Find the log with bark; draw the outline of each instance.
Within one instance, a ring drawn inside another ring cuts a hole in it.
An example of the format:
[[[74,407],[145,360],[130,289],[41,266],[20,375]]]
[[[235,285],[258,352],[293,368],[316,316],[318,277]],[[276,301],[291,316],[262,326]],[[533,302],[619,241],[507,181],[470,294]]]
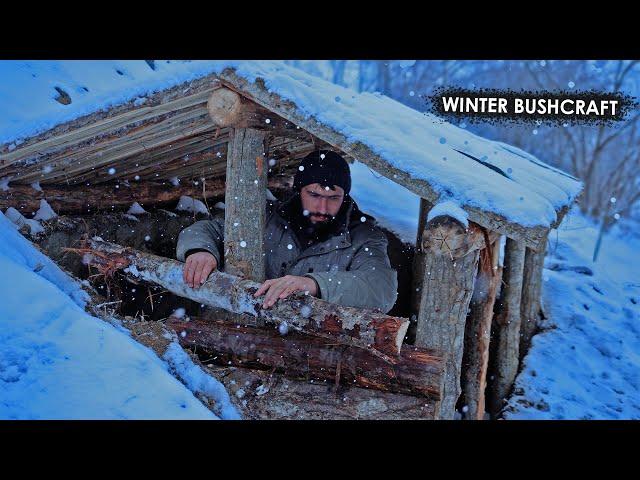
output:
[[[45,199],[57,214],[65,215],[111,211],[129,208],[135,201],[144,206],[166,206],[178,201],[180,197],[185,195],[198,199],[222,198],[225,194],[225,182],[223,178],[207,179],[205,187],[201,185],[185,185],[175,186],[154,182],[146,182],[128,186],[120,183],[117,189],[115,184],[106,184],[94,185],[90,188],[84,187],[68,187],[60,185],[42,185],[42,191],[34,190],[31,186],[23,185],[11,185],[10,190],[4,195],[0,195],[0,209],[4,210],[9,207],[14,207],[29,218],[28,213],[37,211],[40,206],[40,200]],[[288,184],[287,178],[279,176],[268,179],[268,188],[275,190],[287,188]]]
[[[437,401],[440,396],[440,382],[443,371],[443,361],[435,351],[407,345],[403,345],[398,362],[392,365],[363,349],[334,344],[324,339],[292,332],[282,336],[275,328],[259,328],[243,325],[236,325],[222,320],[212,321],[193,317],[187,321],[174,317],[169,317],[165,324],[176,332],[183,347],[196,347],[215,358],[217,364],[240,366],[270,370],[274,368],[292,378],[303,378],[384,391],[429,397]]]
[[[177,295],[197,301],[205,305],[221,308],[236,313],[244,313],[264,319],[266,323],[280,325],[285,324],[294,330],[330,339],[337,343],[363,348],[391,363],[396,363],[408,325],[408,319],[389,316],[380,311],[341,306],[298,292],[286,299],[282,299],[269,309],[261,309],[263,299],[252,296],[261,284],[215,270],[200,288],[192,289],[183,282],[183,263],[134,250],[94,238],[88,241],[88,248],[70,249],[86,256],[87,261],[107,277],[119,269],[138,279],[158,284]]]

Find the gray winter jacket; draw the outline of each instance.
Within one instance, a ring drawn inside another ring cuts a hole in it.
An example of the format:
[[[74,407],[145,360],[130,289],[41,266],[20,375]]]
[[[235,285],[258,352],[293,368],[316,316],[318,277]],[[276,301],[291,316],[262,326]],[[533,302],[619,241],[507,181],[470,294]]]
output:
[[[277,278],[288,274],[313,278],[319,286],[319,298],[342,305],[366,308],[376,308],[386,313],[393,307],[397,297],[397,272],[391,268],[387,250],[387,240],[384,233],[374,225],[375,221],[372,217],[362,214],[353,200],[346,211],[346,221],[340,233],[303,249],[290,223],[284,218],[282,210],[288,203],[267,202],[267,218],[265,230],[265,271],[267,279]],[[217,258],[219,269],[223,267],[224,216],[220,215],[211,220],[198,221],[180,233],[177,245],[177,259],[184,262],[186,253],[192,250],[206,250]]]

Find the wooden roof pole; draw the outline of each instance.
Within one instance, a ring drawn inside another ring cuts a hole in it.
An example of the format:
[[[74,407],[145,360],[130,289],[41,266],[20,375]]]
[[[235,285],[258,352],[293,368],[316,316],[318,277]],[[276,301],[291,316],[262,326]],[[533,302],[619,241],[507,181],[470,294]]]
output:
[[[231,127],[227,157],[225,208],[224,247],[223,261],[224,269],[227,273],[260,282],[265,281],[265,253],[264,240],[266,201],[267,173],[268,167],[265,160],[265,143],[267,132],[253,128],[260,113],[251,102],[246,102],[236,93],[225,88],[214,89],[207,106],[211,118],[215,125],[220,128]]]

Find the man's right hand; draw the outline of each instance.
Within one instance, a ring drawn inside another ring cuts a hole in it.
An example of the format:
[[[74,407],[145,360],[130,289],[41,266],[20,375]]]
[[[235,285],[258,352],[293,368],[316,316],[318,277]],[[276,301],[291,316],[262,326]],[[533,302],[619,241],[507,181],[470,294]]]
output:
[[[183,278],[185,283],[192,288],[199,288],[207,279],[210,273],[217,268],[217,261],[214,255],[208,252],[197,252],[188,256],[185,263],[183,271]]]

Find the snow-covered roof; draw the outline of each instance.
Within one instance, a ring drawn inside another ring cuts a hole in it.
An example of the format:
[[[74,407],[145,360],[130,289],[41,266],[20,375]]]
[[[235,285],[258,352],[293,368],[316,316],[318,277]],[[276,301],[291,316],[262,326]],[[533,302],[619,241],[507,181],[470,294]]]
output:
[[[581,182],[517,148],[480,137],[431,115],[410,108],[385,96],[373,93],[359,93],[316,77],[278,61],[216,61],[168,62],[124,61],[46,62],[0,62],[0,112],[0,177],[4,176],[3,168],[22,162],[29,166],[46,157],[47,152],[72,144],[71,138],[80,137],[83,146],[92,143],[88,138],[101,133],[95,125],[110,122],[111,134],[128,123],[142,122],[153,108],[178,102],[180,96],[191,96],[202,105],[215,78],[233,89],[431,202],[451,200],[467,211],[470,220],[536,246],[581,191]],[[192,113],[190,130],[183,128],[186,137],[211,126],[196,123],[196,115]],[[185,119],[195,107],[180,103]],[[82,168],[82,159],[77,157],[75,171]],[[63,138],[62,144],[51,139],[53,135]],[[165,98],[161,97],[164,90],[172,93]],[[141,142],[131,134],[131,142]],[[141,153],[134,149],[130,155]]]

